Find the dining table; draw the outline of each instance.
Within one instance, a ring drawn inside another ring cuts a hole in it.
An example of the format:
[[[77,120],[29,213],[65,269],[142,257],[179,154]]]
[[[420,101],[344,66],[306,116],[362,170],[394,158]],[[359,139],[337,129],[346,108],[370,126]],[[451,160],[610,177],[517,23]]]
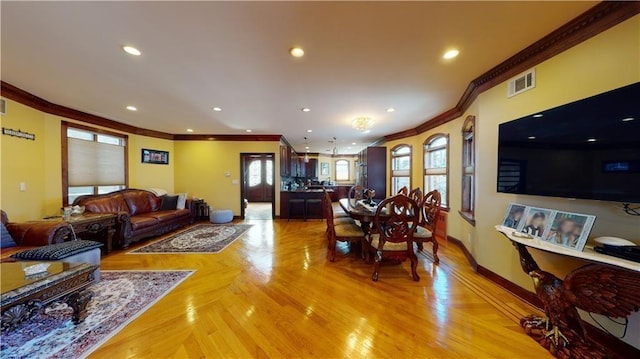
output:
[[[365,235],[367,235],[370,233],[371,225],[374,221],[376,213],[377,207],[373,206],[367,207],[356,204],[359,200],[344,198],[339,200],[340,205],[346,214],[353,219],[359,222],[362,229]]]

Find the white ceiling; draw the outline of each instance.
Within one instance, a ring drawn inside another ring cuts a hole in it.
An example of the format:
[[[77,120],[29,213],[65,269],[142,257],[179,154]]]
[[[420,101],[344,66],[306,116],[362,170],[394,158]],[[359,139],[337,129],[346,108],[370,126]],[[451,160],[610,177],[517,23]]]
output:
[[[55,103],[139,127],[183,135],[188,127],[201,134],[244,134],[246,129],[253,129],[253,133],[282,134],[301,152],[309,128],[310,150],[323,153],[331,147],[326,141],[337,136],[340,153],[351,153],[377,138],[413,127],[453,107],[471,80],[593,6],[595,2],[15,2],[1,1],[1,58],[2,80]],[[375,119],[373,130],[366,135],[351,128],[351,119],[362,114]],[[443,51],[453,47],[460,49],[460,56],[452,61],[442,60]],[[307,52],[302,59],[290,57],[287,49],[298,44]],[[132,45],[142,50],[142,57],[132,57],[121,50],[122,45]],[[134,104],[139,110],[133,113],[124,108]],[[300,112],[302,107],[312,108],[310,113]],[[394,113],[386,113],[388,106],[397,109]],[[222,107],[222,112],[211,111],[214,106]]]

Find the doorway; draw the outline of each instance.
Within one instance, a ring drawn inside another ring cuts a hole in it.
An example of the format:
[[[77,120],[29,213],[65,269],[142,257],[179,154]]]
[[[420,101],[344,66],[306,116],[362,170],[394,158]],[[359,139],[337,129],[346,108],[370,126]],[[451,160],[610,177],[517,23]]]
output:
[[[263,154],[241,154],[241,178],[243,179],[241,193],[241,214],[243,219],[272,220],[275,214],[275,154],[271,153],[265,153]]]

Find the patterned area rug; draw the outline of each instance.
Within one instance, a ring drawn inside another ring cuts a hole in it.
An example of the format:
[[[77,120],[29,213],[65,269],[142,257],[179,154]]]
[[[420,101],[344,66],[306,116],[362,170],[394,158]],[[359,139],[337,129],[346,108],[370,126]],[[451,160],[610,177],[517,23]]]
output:
[[[2,334],[0,349],[0,358],[84,358],[154,304],[192,274],[193,271],[101,271],[101,282],[90,287],[95,294],[88,307],[88,315],[84,322],[76,326],[71,321],[72,310],[65,304],[55,304],[50,306],[42,313],[24,323],[14,331]]]
[[[252,227],[251,225],[226,225],[198,224],[184,231],[170,236],[166,238],[130,252],[128,254],[161,253],[217,253],[221,251],[242,235]]]

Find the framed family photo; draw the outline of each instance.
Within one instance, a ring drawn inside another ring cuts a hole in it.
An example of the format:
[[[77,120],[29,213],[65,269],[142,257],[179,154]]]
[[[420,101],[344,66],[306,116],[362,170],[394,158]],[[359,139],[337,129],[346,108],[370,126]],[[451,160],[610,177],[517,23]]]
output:
[[[523,224],[524,224],[520,230],[523,233],[525,233],[537,238],[542,238],[545,233],[550,225],[552,218],[553,214],[553,210],[541,208],[533,207],[527,207],[524,216],[525,220]]]
[[[510,228],[517,229],[523,217],[526,206],[519,204],[511,203],[507,208],[503,221],[502,225]]]
[[[165,151],[146,149],[142,149],[142,163],[153,164],[160,164],[169,165],[169,152]]]

